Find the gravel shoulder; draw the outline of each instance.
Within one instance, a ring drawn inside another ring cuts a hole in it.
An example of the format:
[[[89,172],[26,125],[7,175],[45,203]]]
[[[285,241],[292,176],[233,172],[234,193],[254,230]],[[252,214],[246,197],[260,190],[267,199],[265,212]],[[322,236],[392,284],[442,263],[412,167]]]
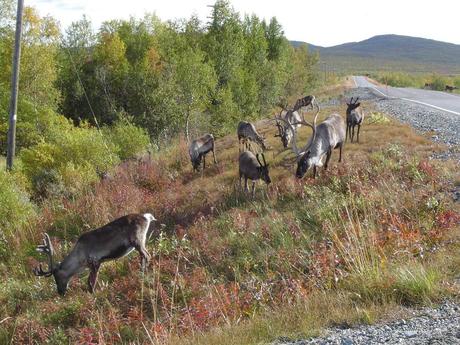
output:
[[[424,308],[420,310],[413,310],[410,318],[374,325],[363,325],[353,328],[344,329],[336,328],[328,329],[323,337],[287,342],[276,342],[275,345],[328,345],[337,344],[344,345],[367,344],[404,344],[437,345],[460,344],[460,310],[459,306],[451,302],[445,302],[441,306],[434,308]]]

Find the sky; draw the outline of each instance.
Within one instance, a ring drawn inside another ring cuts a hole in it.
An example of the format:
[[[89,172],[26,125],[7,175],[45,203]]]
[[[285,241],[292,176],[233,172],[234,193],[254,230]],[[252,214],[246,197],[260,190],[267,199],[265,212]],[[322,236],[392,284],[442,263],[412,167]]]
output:
[[[459,0],[384,0],[380,1],[364,0],[284,0],[280,1],[260,0],[231,0],[232,7],[241,14],[255,14],[261,18],[269,19],[275,15],[281,24],[288,39],[302,41],[322,46],[331,46],[347,42],[358,41],[382,34],[395,34],[428,38],[452,43],[460,44],[459,10],[460,4]],[[206,5],[212,5],[215,0],[131,0],[127,1],[107,0],[25,0],[25,5],[35,7],[41,15],[50,15],[59,20],[62,28],[66,28],[71,22],[78,20],[85,14],[92,22],[96,30],[103,21],[114,19],[127,19],[131,16],[142,17],[145,12],[154,13],[164,21],[179,18],[188,18],[195,13],[204,23],[212,10]]]

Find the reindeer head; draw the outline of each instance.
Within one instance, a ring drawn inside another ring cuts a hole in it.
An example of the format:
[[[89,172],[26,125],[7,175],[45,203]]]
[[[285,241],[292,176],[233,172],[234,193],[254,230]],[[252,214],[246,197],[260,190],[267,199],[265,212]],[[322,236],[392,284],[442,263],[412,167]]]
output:
[[[256,154],[256,158],[260,166],[258,169],[260,178],[263,179],[266,184],[270,184],[271,182],[271,180],[269,176],[269,165],[266,163],[265,158],[263,153],[259,154]],[[261,155],[263,162],[264,163],[261,162],[259,158]]]
[[[264,150],[268,150],[269,148],[266,143],[266,139],[265,136],[260,136],[260,140],[258,142],[262,148]]]
[[[33,273],[37,276],[41,276],[48,277],[53,275],[57,286],[57,290],[60,295],[65,295],[68,285],[70,279],[61,268],[61,263],[54,263],[53,258],[54,254],[54,250],[50,240],[49,235],[45,233],[44,235],[43,244],[37,246],[36,250],[47,255],[49,261],[48,264],[48,271],[43,270],[42,264],[40,262],[39,266],[33,269]]]
[[[292,148],[297,158],[297,168],[296,175],[298,178],[302,178],[311,166],[314,164],[318,165],[317,157],[312,157],[310,149],[316,138],[316,120],[321,109],[319,105],[316,101],[314,96],[308,96],[296,102],[297,105],[301,104],[305,104],[307,97],[311,97],[308,104],[312,104],[311,105],[313,109],[313,103],[317,108],[313,123],[307,122],[303,116],[301,121],[294,123],[290,123],[285,119],[279,118],[279,120],[283,121],[287,126],[292,128]],[[309,142],[303,149],[299,150],[297,144],[297,133],[293,127],[293,126],[299,124],[310,127],[313,131],[312,135]]]
[[[361,103],[358,103],[358,101],[359,97],[356,98],[354,102],[352,97],[349,103],[345,103],[347,104],[347,109],[346,113],[349,114],[350,114],[351,111],[359,107]]]
[[[296,175],[297,178],[301,179],[311,167],[315,165],[317,166],[321,166],[321,162],[318,161],[318,157],[313,157],[309,148],[307,151],[303,153],[298,157]]]
[[[303,107],[309,106],[310,105],[313,109],[313,103],[315,100],[314,96],[309,95],[304,97],[297,100],[293,108],[289,109],[283,104],[278,104],[282,109],[278,116],[275,116],[276,124],[278,128],[278,134],[274,137],[280,137],[284,148],[287,148],[293,138],[296,128],[292,126],[289,122],[289,118],[292,113],[298,110]],[[280,121],[282,118],[282,112],[285,111],[285,126],[281,126]]]

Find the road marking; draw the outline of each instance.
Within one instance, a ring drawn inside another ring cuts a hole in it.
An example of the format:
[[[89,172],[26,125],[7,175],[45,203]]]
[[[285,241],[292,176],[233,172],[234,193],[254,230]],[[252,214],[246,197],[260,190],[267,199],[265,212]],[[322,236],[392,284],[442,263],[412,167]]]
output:
[[[427,103],[419,101],[406,98],[400,98],[400,99],[416,103],[431,107],[436,109],[450,113],[457,115],[460,115],[460,113],[440,107]]]
[[[358,84],[356,80],[356,77],[353,76],[353,79],[355,86],[356,89],[358,86]]]
[[[373,89],[385,97],[389,97],[387,95],[376,88],[371,86],[372,90]]]

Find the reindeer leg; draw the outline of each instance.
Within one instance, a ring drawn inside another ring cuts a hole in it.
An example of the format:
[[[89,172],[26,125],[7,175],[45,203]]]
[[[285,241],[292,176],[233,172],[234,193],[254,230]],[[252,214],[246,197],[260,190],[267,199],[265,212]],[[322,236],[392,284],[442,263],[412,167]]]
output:
[[[214,147],[213,146],[212,151],[214,162],[214,164],[217,164],[217,161],[216,160]]]
[[[256,197],[255,196],[255,187],[256,181],[252,181],[252,198]]]
[[[314,165],[313,168],[313,177],[315,180],[317,172],[316,169],[316,165]]]
[[[340,143],[339,148],[339,164],[342,160],[342,153],[343,143],[344,142]]]
[[[358,124],[357,137],[357,143],[359,143],[359,138],[360,128],[360,124]]]
[[[345,141],[349,140],[348,139],[349,129],[349,125],[347,122],[346,129],[346,137]]]
[[[353,143],[355,131],[355,127],[354,124],[351,128],[352,132],[351,133],[351,142]]]
[[[248,179],[245,175],[245,192],[249,192],[248,183]]]
[[[140,260],[141,266],[142,271],[144,271],[146,265],[150,260],[151,256],[150,255],[147,251],[144,243],[140,243],[140,244],[135,246],[135,249],[139,252],[140,256]]]
[[[90,292],[93,294],[96,283],[98,275],[98,271],[100,266],[100,263],[94,260],[91,260],[89,264],[90,273],[88,279],[88,287]]]
[[[332,153],[332,149],[330,148],[327,153],[326,156],[326,162],[325,160],[324,170],[327,170],[329,161],[331,157]]]

